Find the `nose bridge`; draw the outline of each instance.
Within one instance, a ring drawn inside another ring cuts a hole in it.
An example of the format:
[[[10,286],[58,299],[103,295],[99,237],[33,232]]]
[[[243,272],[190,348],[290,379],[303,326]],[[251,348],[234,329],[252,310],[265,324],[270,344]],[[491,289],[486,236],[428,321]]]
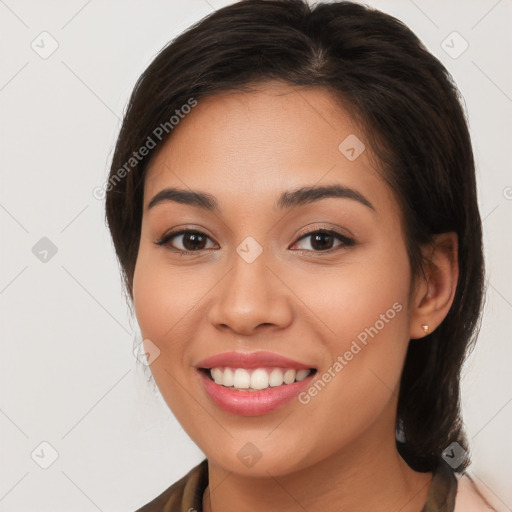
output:
[[[230,270],[221,285],[210,313],[212,323],[226,325],[237,331],[248,333],[259,325],[264,324],[272,324],[282,327],[291,321],[291,309],[286,289],[275,275],[266,265],[271,265],[271,256],[268,249],[264,249],[253,237],[246,237],[236,248],[229,260]]]

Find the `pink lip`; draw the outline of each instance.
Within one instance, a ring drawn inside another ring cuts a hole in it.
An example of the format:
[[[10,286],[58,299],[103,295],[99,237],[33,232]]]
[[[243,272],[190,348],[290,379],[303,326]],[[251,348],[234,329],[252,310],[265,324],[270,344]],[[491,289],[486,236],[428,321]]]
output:
[[[316,373],[310,375],[301,381],[290,384],[273,387],[258,391],[246,391],[228,388],[218,384],[209,378],[206,370],[199,370],[197,373],[206,391],[215,404],[225,411],[231,413],[243,416],[256,416],[269,413],[283,406],[292,400],[303,390],[310,385],[312,380]]]
[[[310,369],[314,366],[305,364],[299,362],[271,352],[260,351],[251,353],[235,352],[228,352],[215,355],[202,360],[195,365],[198,368],[230,367],[233,368],[244,368],[249,369],[253,368],[272,367],[300,369]]]

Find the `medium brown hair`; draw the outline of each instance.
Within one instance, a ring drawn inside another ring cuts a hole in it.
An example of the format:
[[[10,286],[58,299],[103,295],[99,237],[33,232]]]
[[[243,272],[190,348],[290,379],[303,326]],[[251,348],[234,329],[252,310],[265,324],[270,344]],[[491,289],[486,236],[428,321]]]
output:
[[[418,38],[402,22],[378,10],[351,2],[320,3],[312,7],[304,0],[245,0],[218,10],[197,23],[166,46],[139,78],[129,101],[113,157],[106,197],[106,216],[130,300],[140,237],[145,173],[151,159],[173,133],[168,121],[183,105],[217,93],[235,89],[244,90],[263,81],[276,80],[300,86],[323,87],[339,100],[361,127],[385,177],[394,191],[401,208],[408,253],[414,276],[421,275],[424,263],[419,249],[436,234],[453,231],[458,235],[459,278],[453,303],[446,317],[436,330],[421,340],[410,340],[401,380],[397,416],[406,439],[397,441],[398,449],[410,466],[421,471],[433,471],[441,460],[443,450],[455,441],[467,450],[460,412],[460,371],[479,327],[483,294],[484,273],[481,220],[478,209],[472,147],[460,96],[451,76],[438,59],[428,52]],[[126,164],[159,126],[168,126],[157,146],[127,169]],[[463,470],[470,460],[467,456],[457,469]]]

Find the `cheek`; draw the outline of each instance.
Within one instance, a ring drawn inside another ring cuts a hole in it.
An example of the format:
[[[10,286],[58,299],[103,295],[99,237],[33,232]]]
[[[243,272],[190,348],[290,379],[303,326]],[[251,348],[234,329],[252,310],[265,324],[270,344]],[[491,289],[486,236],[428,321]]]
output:
[[[307,273],[299,268],[288,270],[284,279],[293,285],[294,294],[301,299],[303,309],[302,313],[308,320],[321,328],[329,342],[331,348],[330,352],[348,349],[351,341],[358,338],[364,342],[365,337],[378,336],[382,339],[391,340],[408,337],[400,335],[408,324],[408,305],[410,285],[409,264],[405,251],[397,250],[393,252],[383,250],[373,252],[363,258],[358,254],[346,259],[343,264],[330,268],[327,273],[324,268],[310,268]]]
[[[331,432],[331,438],[318,439],[315,449],[315,457],[327,456],[333,444],[341,446],[351,442],[371,425],[383,414],[392,422],[394,415],[398,387],[408,342],[408,307],[409,279],[407,258],[398,255],[393,258],[382,258],[375,262],[355,263],[339,269],[328,277],[324,276],[319,279],[308,279],[308,283],[316,283],[314,288],[305,284],[295,291],[315,313],[311,320],[325,333],[324,342],[330,359],[318,374],[317,378],[299,399],[303,407],[301,419],[306,423],[313,417],[319,432]],[[311,463],[311,455],[306,456]]]
[[[162,344],[165,339],[166,346],[160,349],[168,349],[168,344],[183,337],[183,329],[187,322],[187,316],[204,295],[206,289],[197,278],[197,273],[191,266],[177,270],[171,266],[166,264],[163,258],[150,253],[151,249],[141,248],[135,269],[133,286],[134,306],[139,326],[144,337],[157,340]]]
[[[179,420],[187,424],[191,407],[190,398],[182,383],[189,379],[191,362],[190,347],[197,338],[200,328],[197,313],[201,305],[201,301],[214,284],[212,270],[205,269],[201,274],[194,265],[179,267],[169,265],[160,254],[157,258],[154,249],[141,244],[133,280],[133,294],[135,314],[144,340],[151,340],[159,349],[159,355],[151,364],[150,369],[165,401]]]
[[[385,405],[398,385],[409,340],[409,301],[410,279],[408,258],[404,250],[386,248],[388,251],[379,251],[380,258],[354,259],[326,274],[318,273],[305,281],[295,278],[298,287],[293,290],[309,306],[302,311],[325,334],[324,341],[331,361],[326,361],[327,369],[317,377],[327,383],[326,387],[318,386],[326,401],[343,406],[334,413],[343,423],[347,409],[360,411],[361,416],[377,414]],[[314,400],[319,407],[323,400]],[[304,402],[314,397],[304,396]]]
[[[142,249],[138,256],[133,282],[133,295],[135,312],[146,351],[154,350],[154,345],[158,346],[159,354],[152,362],[150,368],[153,378],[169,408],[175,412],[182,409],[186,400],[178,383],[184,370],[183,355],[179,342],[173,343],[172,340],[179,340],[178,330],[180,326],[179,319],[185,315],[184,301],[180,300],[176,291],[181,289],[179,284],[170,279],[170,275],[148,259]]]

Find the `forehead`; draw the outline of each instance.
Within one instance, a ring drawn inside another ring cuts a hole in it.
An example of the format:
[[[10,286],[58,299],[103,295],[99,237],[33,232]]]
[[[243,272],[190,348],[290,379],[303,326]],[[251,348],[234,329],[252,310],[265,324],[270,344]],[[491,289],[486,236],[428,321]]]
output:
[[[181,120],[150,164],[145,181],[145,206],[163,187],[170,186],[208,191],[219,198],[220,206],[231,198],[243,196],[247,201],[275,200],[276,191],[305,186],[339,183],[349,187],[370,191],[385,186],[361,129],[326,89],[298,87],[277,83],[267,83],[250,92],[231,91],[198,100],[197,106]]]

